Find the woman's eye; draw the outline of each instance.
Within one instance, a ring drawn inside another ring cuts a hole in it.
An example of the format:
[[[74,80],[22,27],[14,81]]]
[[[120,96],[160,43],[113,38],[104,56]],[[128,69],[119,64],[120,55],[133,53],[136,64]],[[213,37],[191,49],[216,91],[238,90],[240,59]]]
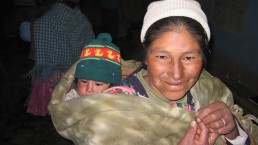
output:
[[[185,57],[184,60],[192,60],[196,58],[193,57]]]
[[[167,59],[167,57],[165,56],[156,56],[156,58],[161,59]]]

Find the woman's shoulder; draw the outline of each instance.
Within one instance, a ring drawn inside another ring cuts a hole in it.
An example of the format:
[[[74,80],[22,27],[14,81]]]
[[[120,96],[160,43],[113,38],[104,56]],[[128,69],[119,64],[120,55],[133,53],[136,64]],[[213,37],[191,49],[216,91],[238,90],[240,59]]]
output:
[[[209,84],[213,86],[216,85],[220,85],[218,86],[223,85],[224,87],[224,84],[219,78],[214,76],[205,69],[203,69],[201,73],[200,77],[198,81],[200,83],[207,85]]]
[[[205,100],[204,98],[208,99],[205,101],[209,102],[212,102],[218,100],[222,101],[228,104],[232,103],[232,99],[233,97],[231,92],[229,89],[219,78],[215,77],[208,72],[207,70],[203,69],[201,74],[198,80],[191,90],[190,90],[192,95],[196,97],[193,98],[200,98]]]
[[[220,78],[216,77],[211,74],[205,69],[203,69],[199,78],[196,84],[194,85],[199,87],[203,90],[211,91],[214,92],[223,90],[227,91],[229,90],[228,88],[223,82]]]
[[[145,89],[141,82],[137,77],[137,75],[139,72],[140,74],[143,68],[142,67],[138,67],[140,68],[135,69],[132,73],[125,78],[122,79],[119,84],[114,85],[117,86],[124,86],[129,87],[135,90],[137,95],[139,96],[143,96],[147,97],[147,94]]]

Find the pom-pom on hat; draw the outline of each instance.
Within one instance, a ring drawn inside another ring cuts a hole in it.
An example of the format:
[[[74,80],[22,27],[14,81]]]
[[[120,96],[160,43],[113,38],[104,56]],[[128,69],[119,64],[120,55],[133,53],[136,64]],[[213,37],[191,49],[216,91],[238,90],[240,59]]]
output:
[[[210,39],[210,29],[208,25],[207,19],[205,14],[202,10],[200,5],[197,1],[193,0],[162,0],[154,2],[153,2],[149,5],[146,13],[144,18],[143,25],[141,32],[141,42],[145,41],[144,40],[145,35],[148,29],[152,24],[161,19],[172,16],[183,16],[191,18],[197,21],[201,24],[205,31],[209,41]]]
[[[90,41],[88,45],[86,45],[82,51],[80,59],[76,67],[74,78],[90,80],[107,83],[114,84],[118,83],[121,79],[121,58],[120,51],[118,47],[112,43],[112,37],[107,33],[101,33],[96,37],[98,38],[91,41]]]

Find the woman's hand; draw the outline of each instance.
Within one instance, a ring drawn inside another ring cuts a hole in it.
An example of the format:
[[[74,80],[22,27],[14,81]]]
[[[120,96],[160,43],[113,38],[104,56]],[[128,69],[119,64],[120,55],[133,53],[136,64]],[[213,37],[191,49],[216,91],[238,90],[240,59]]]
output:
[[[200,120],[197,124],[195,121],[192,121],[189,126],[188,130],[185,135],[181,140],[178,145],[213,145],[215,143],[216,139],[210,139],[209,136],[209,130],[206,125],[202,122]]]
[[[231,140],[236,138],[239,134],[234,118],[231,112],[229,107],[224,103],[220,101],[216,101],[218,102],[215,102],[202,109],[198,110],[196,114],[197,119],[201,120],[204,124],[208,126],[209,130],[213,131],[218,134],[220,135],[224,135],[226,138],[231,139]]]
[[[200,125],[204,124],[205,126],[206,127],[207,127],[209,131],[208,134],[208,139],[209,145],[211,145],[215,144],[215,143],[219,136],[220,135],[213,130],[214,129],[209,128],[198,118],[196,119],[199,127]],[[200,136],[201,132],[200,134],[201,131],[200,126],[197,131],[196,137]]]

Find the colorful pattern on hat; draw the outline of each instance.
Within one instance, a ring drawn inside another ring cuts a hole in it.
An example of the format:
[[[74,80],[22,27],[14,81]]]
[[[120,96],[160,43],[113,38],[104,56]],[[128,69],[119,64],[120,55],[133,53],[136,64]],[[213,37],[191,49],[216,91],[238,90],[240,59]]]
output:
[[[120,66],[121,64],[121,57],[119,52],[115,50],[112,50],[112,48],[107,48],[109,47],[104,48],[100,48],[102,49],[98,48],[102,46],[95,46],[95,47],[84,49],[82,52],[80,59],[96,59],[100,58],[102,59],[106,59],[106,61],[110,61],[115,64]]]
[[[106,33],[101,33],[96,37],[98,38],[93,40],[87,45],[86,45],[82,51],[81,55],[80,60],[77,65],[76,70],[74,77],[78,79],[83,79],[96,81],[110,83],[110,84],[114,84],[118,83],[121,79],[121,57],[119,48],[114,44],[111,42],[112,38],[110,34]]]
[[[209,41],[210,39],[210,28],[209,28],[207,19],[205,14],[202,10],[200,5],[197,1],[193,0],[159,0],[161,1],[156,1],[151,3],[148,7],[148,9],[145,15],[143,24],[141,32],[141,42],[145,41],[144,40],[145,35],[148,29],[152,24],[161,19],[172,16],[182,16],[191,18],[195,20],[201,24],[205,31]]]

